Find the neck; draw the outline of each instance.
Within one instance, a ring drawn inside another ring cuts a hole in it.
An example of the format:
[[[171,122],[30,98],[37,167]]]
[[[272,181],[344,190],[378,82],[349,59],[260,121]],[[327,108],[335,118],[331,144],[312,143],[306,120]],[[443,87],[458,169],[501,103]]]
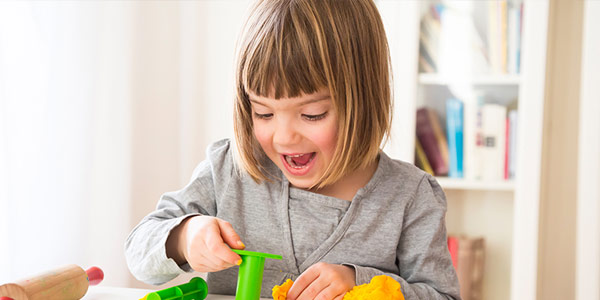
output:
[[[378,156],[375,160],[370,163],[364,168],[356,170],[344,176],[334,183],[319,189],[311,189],[310,191],[324,195],[350,201],[352,201],[358,190],[366,185],[370,181],[378,166],[379,158]]]

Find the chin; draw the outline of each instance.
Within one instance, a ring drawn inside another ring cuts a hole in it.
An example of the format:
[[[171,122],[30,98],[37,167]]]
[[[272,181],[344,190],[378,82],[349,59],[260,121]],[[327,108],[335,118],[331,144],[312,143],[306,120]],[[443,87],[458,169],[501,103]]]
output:
[[[288,177],[288,180],[293,187],[304,189],[308,189],[312,187],[312,186],[316,184],[316,182],[312,180],[309,181],[305,180],[295,180]]]

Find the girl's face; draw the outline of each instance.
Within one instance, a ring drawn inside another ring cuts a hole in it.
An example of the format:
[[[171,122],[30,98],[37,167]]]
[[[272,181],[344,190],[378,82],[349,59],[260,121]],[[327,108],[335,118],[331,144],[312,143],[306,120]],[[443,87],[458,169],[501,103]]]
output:
[[[314,185],[324,173],[334,154],[337,137],[338,119],[328,90],[322,89],[315,93],[307,95],[303,94],[294,98],[283,98],[277,99],[261,97],[249,92],[252,109],[254,133],[263,150],[267,155],[280,169],[293,186],[306,189]]]

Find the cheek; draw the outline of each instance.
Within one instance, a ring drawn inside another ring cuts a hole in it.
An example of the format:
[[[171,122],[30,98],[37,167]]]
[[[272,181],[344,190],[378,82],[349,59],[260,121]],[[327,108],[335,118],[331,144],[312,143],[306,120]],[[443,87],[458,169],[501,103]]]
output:
[[[328,156],[332,156],[335,149],[337,139],[337,123],[331,122],[326,126],[314,134],[312,139],[315,144]]]
[[[254,126],[254,133],[255,137],[265,152],[267,152],[270,148],[270,137],[271,135],[267,129],[265,128],[255,123]]]

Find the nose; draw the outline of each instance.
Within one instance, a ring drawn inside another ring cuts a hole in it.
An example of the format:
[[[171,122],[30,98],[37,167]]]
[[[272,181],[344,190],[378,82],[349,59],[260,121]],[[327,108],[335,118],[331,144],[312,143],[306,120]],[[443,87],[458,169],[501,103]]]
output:
[[[286,118],[282,118],[278,122],[273,134],[273,143],[278,145],[285,149],[286,146],[292,146],[298,144],[301,140],[301,135],[296,126],[294,122]]]

